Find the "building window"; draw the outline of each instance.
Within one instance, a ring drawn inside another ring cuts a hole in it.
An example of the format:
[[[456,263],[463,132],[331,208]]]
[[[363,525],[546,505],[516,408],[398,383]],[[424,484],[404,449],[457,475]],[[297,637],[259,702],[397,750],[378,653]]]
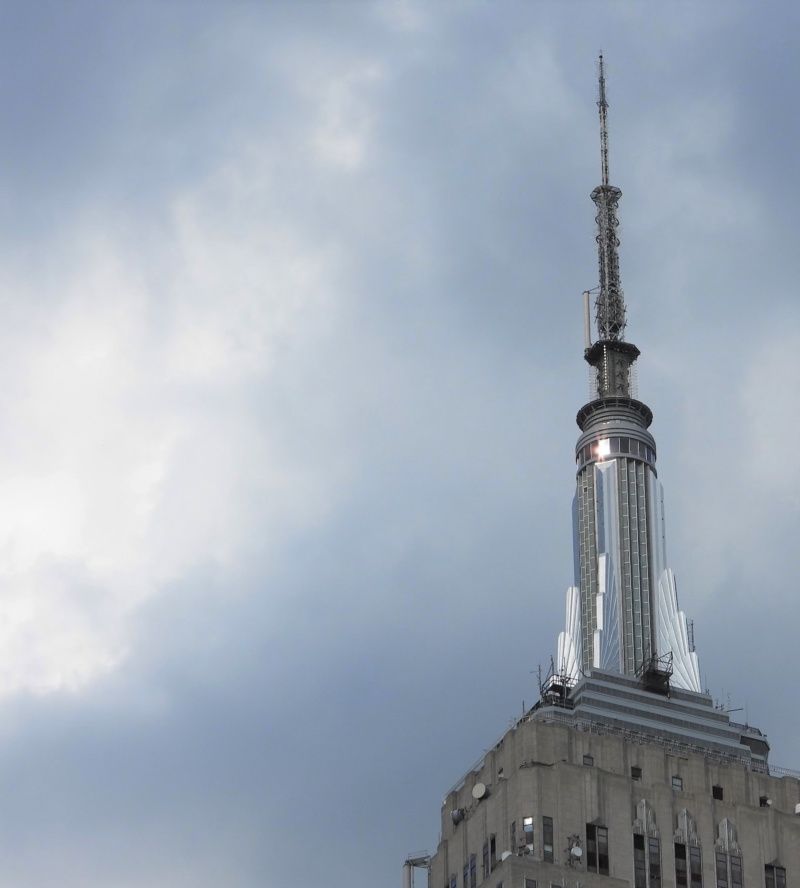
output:
[[[786,871],[784,867],[772,865],[765,865],[765,882],[766,888],[785,888],[786,884]]]
[[[712,788],[712,797],[716,800],[723,800],[723,787],[719,785],[714,785]]]
[[[533,850],[534,840],[534,817],[525,817],[523,820],[523,832],[525,845],[529,846],[529,850]]]
[[[729,888],[728,865],[728,855],[723,852],[716,852],[716,876],[717,888]]]
[[[649,874],[650,880],[650,888],[661,888],[661,868],[660,845],[659,839],[655,837],[649,837],[648,842]]]
[[[765,796],[760,796],[759,799],[759,803],[760,807],[767,807],[770,805],[770,801],[769,797]]]
[[[730,855],[730,882],[731,888],[742,888],[743,882],[741,857],[734,855]]]
[[[457,875],[453,873],[450,877],[449,884],[449,888],[457,888]]]
[[[493,833],[490,837],[490,871],[494,869],[496,865],[496,837]]]
[[[635,833],[633,837],[634,857],[634,888],[647,888],[647,872],[644,836]]]
[[[593,824],[586,824],[586,833],[587,870],[604,875],[609,875],[608,838],[608,832],[607,828]]]
[[[631,766],[631,776],[632,780],[637,781],[641,781],[642,777],[642,771],[641,767],[635,766]]]
[[[516,844],[516,821],[512,821],[510,825],[510,846],[512,853],[516,852],[517,845]]]
[[[484,879],[488,876],[490,871],[489,864],[489,845],[488,841],[483,844],[482,859],[482,878]]]
[[[465,863],[463,870],[463,888],[469,888],[469,863]]]
[[[634,834],[633,838],[634,858],[634,888],[661,888],[661,860],[659,839],[655,837],[646,837],[640,834]],[[686,878],[685,848],[684,851],[682,868],[677,852],[678,847],[684,847],[676,845],[676,881],[678,888],[687,888]]]
[[[524,888],[537,888],[537,881],[534,879],[529,877],[525,877],[524,882]]]
[[[682,843],[675,843],[674,848],[675,856],[676,878],[676,888],[688,888],[688,874],[686,852],[686,846]]]
[[[743,882],[742,861],[740,856],[733,854],[729,855],[722,851],[717,851],[715,856],[717,888],[742,888]]]
[[[681,777],[673,774],[672,779],[672,788],[675,790],[683,790],[683,781]]]
[[[470,873],[470,888],[476,888],[477,884],[477,871],[476,854],[471,854],[469,863]]]
[[[593,756],[588,754],[583,754],[583,765],[592,767],[594,764],[594,760]]]
[[[554,862],[553,839],[553,818],[544,816],[543,819],[542,838],[543,846],[543,860],[546,862]]]
[[[689,850],[690,870],[690,882],[691,888],[702,888],[702,865],[701,848],[698,846],[690,846]]]

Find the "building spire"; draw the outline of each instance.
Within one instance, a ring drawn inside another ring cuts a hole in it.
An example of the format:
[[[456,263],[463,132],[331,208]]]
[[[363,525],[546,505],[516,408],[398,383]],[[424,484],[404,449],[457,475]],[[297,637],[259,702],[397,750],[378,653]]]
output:
[[[598,209],[596,220],[598,227],[597,241],[598,245],[600,286],[595,306],[599,341],[623,340],[626,323],[625,305],[620,281],[618,248],[620,243],[616,231],[619,224],[617,216],[617,207],[622,191],[609,183],[609,162],[606,89],[603,54],[599,58],[599,91],[598,104],[600,123],[602,184],[593,190],[591,196]]]

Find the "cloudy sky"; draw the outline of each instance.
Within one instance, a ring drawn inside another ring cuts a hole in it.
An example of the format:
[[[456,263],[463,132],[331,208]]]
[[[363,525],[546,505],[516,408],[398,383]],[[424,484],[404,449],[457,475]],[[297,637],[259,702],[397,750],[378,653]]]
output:
[[[553,653],[572,567],[570,519],[576,410],[587,396],[579,293],[597,282],[591,192],[599,177],[594,60],[602,47],[608,63],[613,181],[622,187],[622,276],[629,307],[629,337],[641,347],[639,394],[651,405],[667,502],[668,547],[684,607],[694,619],[704,681],[713,694],[769,733],[775,763],[800,768],[796,683],[800,393],[798,15],[788,4],[539,2],[37,2],[0,6],[0,886],[354,887],[398,884],[405,855],[436,844],[441,795],[535,696],[535,668]]]

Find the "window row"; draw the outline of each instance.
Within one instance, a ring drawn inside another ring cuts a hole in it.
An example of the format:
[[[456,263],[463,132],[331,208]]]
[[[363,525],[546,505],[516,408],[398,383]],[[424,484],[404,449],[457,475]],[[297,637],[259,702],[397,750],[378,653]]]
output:
[[[712,795],[713,799],[722,801],[724,798],[724,788],[720,785],[712,785]],[[677,775],[673,775],[671,779],[671,783],[673,790],[679,791],[683,791],[683,778]],[[762,807],[766,807],[769,803],[770,800],[766,797],[760,797],[760,803]]]
[[[634,888],[662,888],[662,866],[660,838],[636,833],[633,837]],[[674,842],[675,888],[703,888],[702,853],[700,846]],[[586,871],[609,876],[610,869],[608,828],[590,822],[586,827]],[[742,858],[738,853],[715,850],[715,888],[744,888]],[[522,829],[518,834],[516,820],[510,824],[511,846],[520,853],[534,853],[534,818],[529,816],[522,819]],[[493,833],[483,845],[483,861],[482,882],[487,879],[498,863],[496,837]],[[553,818],[542,816],[542,860],[554,863]],[[770,864],[765,866],[765,888],[786,888],[786,868]],[[468,861],[464,864],[462,888],[477,888],[477,855],[470,853]],[[451,874],[444,888],[459,888],[457,875]],[[537,888],[535,879],[525,878],[525,888]],[[502,881],[495,887],[502,888]]]
[[[648,445],[633,438],[615,436],[608,438],[604,438],[583,446],[576,454],[576,464],[581,465],[594,460],[600,460],[620,455],[624,455],[641,459],[653,464],[657,461],[655,451]]]

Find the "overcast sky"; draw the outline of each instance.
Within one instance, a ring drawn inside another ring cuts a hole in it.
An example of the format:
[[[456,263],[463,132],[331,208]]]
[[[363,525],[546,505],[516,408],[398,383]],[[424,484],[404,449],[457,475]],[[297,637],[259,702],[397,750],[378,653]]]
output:
[[[536,694],[535,668],[553,653],[571,573],[574,415],[587,396],[580,293],[597,282],[591,190],[599,182],[595,55],[607,55],[613,182],[621,187],[622,272],[631,338],[641,349],[639,393],[652,408],[667,509],[667,545],[684,609],[693,619],[704,684],[771,737],[774,763],[799,768],[797,686],[800,391],[798,17],[795,6],[762,3],[440,2],[38,2],[0,5],[0,887],[363,888],[397,884],[406,854],[436,845],[441,796]]]

